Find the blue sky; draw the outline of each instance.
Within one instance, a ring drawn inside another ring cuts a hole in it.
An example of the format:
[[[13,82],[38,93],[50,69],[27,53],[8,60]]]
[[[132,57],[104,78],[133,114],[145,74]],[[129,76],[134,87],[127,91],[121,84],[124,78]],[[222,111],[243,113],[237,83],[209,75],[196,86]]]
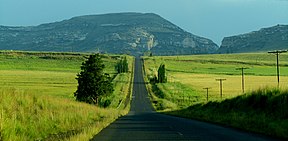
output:
[[[211,39],[219,45],[224,37],[245,33],[252,31],[259,30],[260,28],[273,26],[279,24],[288,24],[288,0],[0,0],[0,25],[13,26],[24,26],[39,25],[39,24],[65,20],[75,16],[95,14],[126,12],[156,13],[167,19],[185,30],[197,35]]]

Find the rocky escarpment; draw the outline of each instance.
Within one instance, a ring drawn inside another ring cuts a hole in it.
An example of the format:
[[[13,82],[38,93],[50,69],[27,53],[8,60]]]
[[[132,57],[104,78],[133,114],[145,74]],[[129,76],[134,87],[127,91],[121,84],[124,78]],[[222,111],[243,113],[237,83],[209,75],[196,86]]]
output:
[[[221,53],[233,53],[254,52],[261,52],[275,50],[284,49],[288,49],[288,25],[279,25],[272,27],[268,28],[264,28],[260,30],[245,34],[234,36],[229,37],[225,37],[222,41],[222,43],[218,51],[216,52]]]
[[[94,15],[76,17],[59,22],[44,24],[38,26],[24,27],[14,27],[0,26],[0,50],[16,50],[39,51],[61,51],[94,52],[117,53],[142,54],[143,52],[150,51],[154,54],[159,55],[192,54],[214,53],[218,48],[218,46],[210,40],[205,38],[200,37],[187,32],[156,14],[149,13],[145,14],[139,13],[118,13],[114,14]]]

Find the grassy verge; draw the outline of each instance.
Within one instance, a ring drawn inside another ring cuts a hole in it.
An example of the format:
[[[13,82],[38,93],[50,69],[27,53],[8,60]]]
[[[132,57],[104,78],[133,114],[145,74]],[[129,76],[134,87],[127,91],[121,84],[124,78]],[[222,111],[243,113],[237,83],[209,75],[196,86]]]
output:
[[[212,122],[247,130],[250,131],[264,134],[278,137],[288,139],[288,113],[287,109],[288,105],[288,90],[282,90],[270,88],[264,88],[244,95],[238,96],[234,98],[225,100],[220,102],[211,102],[204,104],[197,104],[184,109],[174,111],[166,112],[167,114],[206,121]]]
[[[119,111],[112,109],[103,109],[90,105],[73,101],[66,99],[49,96],[40,95],[36,93],[16,90],[16,89],[1,90],[0,98],[1,108],[0,120],[1,124],[0,128],[1,136],[1,140],[33,140],[54,139],[58,137],[65,136],[71,136],[68,134],[75,134],[82,131],[84,127],[90,126],[93,124],[98,124],[102,126],[109,123],[113,121],[118,117]]]
[[[112,101],[109,107],[105,108],[101,108],[75,101],[73,95],[77,86],[76,75],[80,70],[80,66],[83,61],[86,54],[56,53],[26,52],[0,52],[0,136],[0,140],[88,140],[120,116],[128,113],[131,88],[133,57],[128,57],[129,65],[129,73],[117,75],[113,81],[115,90],[110,100]],[[104,71],[112,75],[115,74],[114,66],[119,56],[111,56],[105,55],[103,60],[106,67]],[[128,98],[128,102],[121,103],[118,101],[127,101]]]
[[[187,86],[177,82],[173,83],[161,83],[157,84],[153,83],[149,83],[146,88],[150,90],[149,91],[153,96],[153,104],[155,109],[160,111],[165,110],[173,110],[181,108],[184,108],[194,104],[198,103],[204,99],[204,96],[200,96],[197,91]]]

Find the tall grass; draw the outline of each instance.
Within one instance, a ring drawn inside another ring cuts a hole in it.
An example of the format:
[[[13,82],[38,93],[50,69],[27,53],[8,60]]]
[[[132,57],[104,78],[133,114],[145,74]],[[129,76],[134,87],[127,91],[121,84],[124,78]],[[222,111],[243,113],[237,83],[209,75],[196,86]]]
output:
[[[197,104],[192,106],[185,109],[168,112],[166,113],[168,114],[207,121],[214,122],[251,131],[288,139],[288,109],[287,111],[288,103],[288,89],[281,90],[274,88],[262,88],[246,94],[231,99],[227,99],[223,101],[217,101],[211,102],[204,104]]]
[[[46,139],[55,134],[63,133],[64,135],[68,131],[80,132],[85,126],[90,126],[90,124],[108,123],[116,119],[119,115],[118,111],[111,109],[101,109],[94,106],[69,100],[55,97],[40,95],[35,92],[31,92],[23,91],[10,88],[12,89],[1,90],[0,97],[0,118],[1,116],[0,122],[1,124],[0,128],[1,136],[1,140],[39,140]]]
[[[104,109],[102,108],[75,101],[73,95],[77,87],[76,75],[80,70],[80,66],[83,60],[84,54],[56,53],[26,52],[0,52],[0,136],[0,140],[88,140],[120,116],[128,113],[131,88],[133,57],[129,56],[127,57],[129,64],[129,73],[117,75],[113,82],[115,90],[112,97],[110,97],[112,102],[110,106]],[[111,56],[105,55],[103,59],[106,67],[104,71],[111,75],[115,75],[114,65],[116,64],[118,56]],[[119,104],[120,100],[126,101],[128,97],[128,103]]]
[[[161,110],[174,109],[186,107],[200,102],[204,101],[204,95],[199,95],[197,91],[194,89],[178,82],[175,82],[171,83],[167,83],[151,84],[151,88],[155,96],[159,99],[162,99],[158,102],[153,102],[156,104],[155,106],[157,110]]]

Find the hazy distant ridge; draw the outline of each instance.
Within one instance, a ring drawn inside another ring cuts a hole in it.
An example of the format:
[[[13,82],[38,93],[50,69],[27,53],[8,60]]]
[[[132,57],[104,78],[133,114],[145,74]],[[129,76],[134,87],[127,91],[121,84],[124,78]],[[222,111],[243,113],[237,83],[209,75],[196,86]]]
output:
[[[140,13],[116,13],[114,14],[92,15],[75,17],[68,20],[29,27],[14,27],[0,26],[0,49],[9,50],[45,51],[66,51],[89,52],[93,52],[97,51],[111,53],[121,53],[140,54],[146,51],[151,50],[153,54],[162,55],[189,54],[194,54],[213,53],[219,48],[214,42],[208,39],[197,36],[187,32],[156,14],[148,13],[144,14]]]

